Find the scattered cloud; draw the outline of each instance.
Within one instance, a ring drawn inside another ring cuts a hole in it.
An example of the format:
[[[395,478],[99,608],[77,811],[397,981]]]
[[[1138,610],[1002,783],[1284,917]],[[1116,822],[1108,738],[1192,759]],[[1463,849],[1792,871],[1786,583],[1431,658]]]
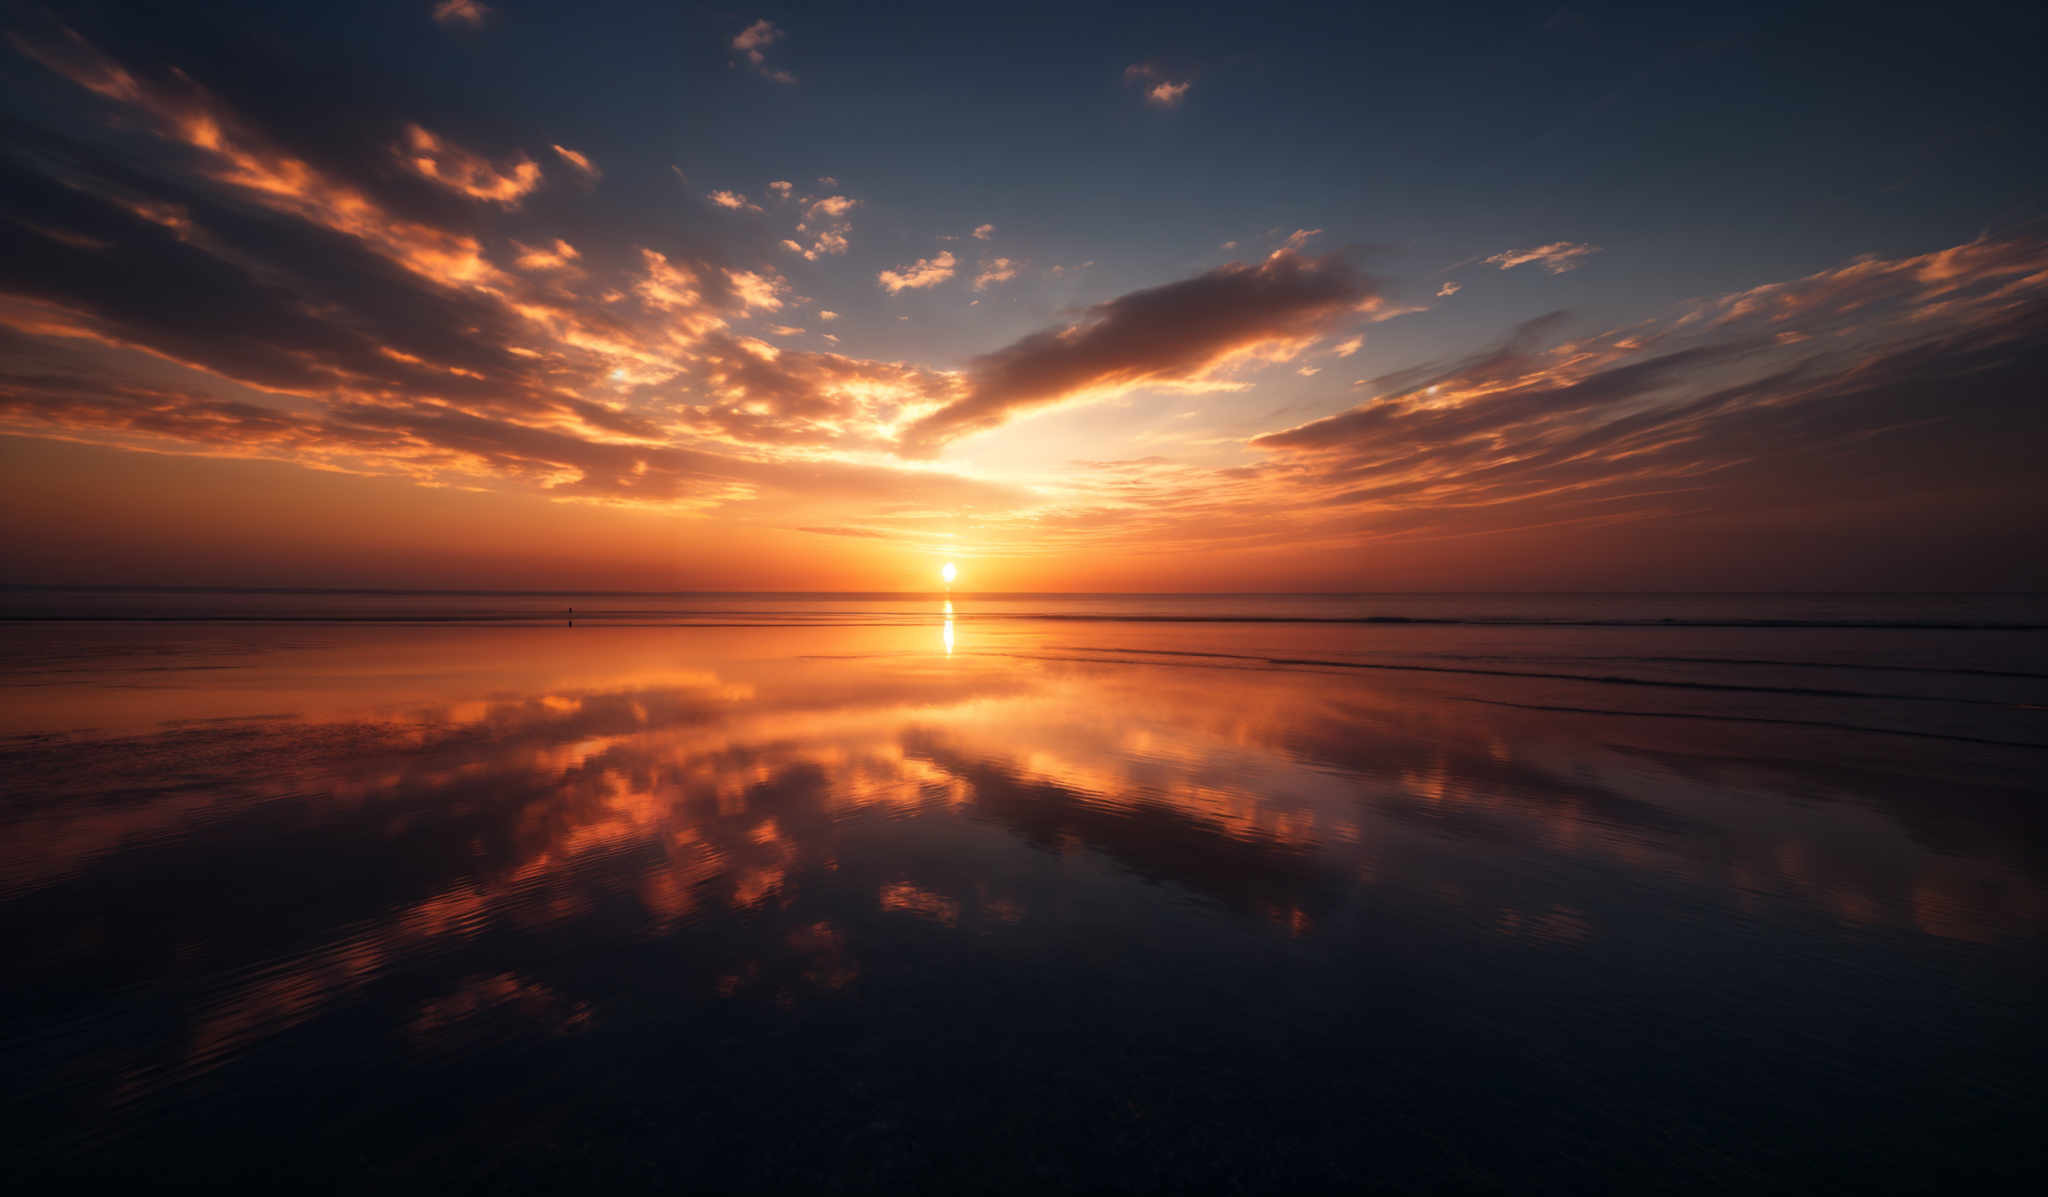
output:
[[[793,192],[794,186],[793,182],[785,180],[771,181],[767,186],[769,191],[779,198],[788,198]]]
[[[1530,249],[1505,251],[1485,258],[1484,262],[1497,266],[1504,271],[1529,263],[1537,263],[1553,274],[1568,272],[1581,264],[1581,259],[1599,251],[1599,247],[1584,243],[1555,242]]]
[[[828,255],[844,255],[850,247],[851,222],[849,217],[858,202],[843,195],[831,195],[822,198],[805,200],[804,218],[796,227],[796,233],[808,239],[808,246],[794,239],[785,239],[782,243],[784,247],[812,261]]]
[[[1440,286],[1435,294],[1437,298],[1446,298],[1456,295],[1461,289],[1461,285],[1454,281],[1446,281]]]
[[[792,84],[797,82],[796,76],[788,71],[770,67],[767,62],[766,50],[784,38],[785,32],[768,19],[762,18],[733,37],[730,43],[759,74],[777,83]]]
[[[936,286],[953,277],[957,260],[950,251],[943,251],[929,258],[920,259],[911,265],[894,270],[882,270],[877,277],[878,284],[893,294],[906,289],[920,289]]]
[[[972,232],[972,236],[978,240],[986,241],[992,238],[996,230],[994,224],[983,224],[976,227]]]
[[[1362,348],[1364,341],[1363,336],[1353,336],[1338,344],[1333,351],[1340,358],[1349,358]]]
[[[756,212],[763,211],[759,206],[750,202],[744,194],[729,189],[719,189],[708,193],[706,198],[715,206],[729,210],[742,210]]]
[[[984,262],[975,277],[972,284],[974,290],[981,291],[994,284],[1014,279],[1018,272],[1016,263],[1008,258],[998,257]]]

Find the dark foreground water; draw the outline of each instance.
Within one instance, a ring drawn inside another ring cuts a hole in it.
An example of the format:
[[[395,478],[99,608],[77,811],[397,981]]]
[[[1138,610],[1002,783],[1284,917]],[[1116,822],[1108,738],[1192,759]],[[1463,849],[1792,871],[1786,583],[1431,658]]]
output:
[[[1303,1189],[1550,1192],[2021,1191],[2044,1176],[2048,615],[2038,600],[1987,598],[985,598],[775,597],[8,593],[0,622],[0,1060],[4,1177],[402,1189]]]

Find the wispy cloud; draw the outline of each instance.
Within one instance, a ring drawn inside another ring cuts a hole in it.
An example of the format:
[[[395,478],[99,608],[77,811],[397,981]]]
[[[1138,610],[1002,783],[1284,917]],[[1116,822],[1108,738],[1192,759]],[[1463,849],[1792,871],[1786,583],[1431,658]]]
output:
[[[602,172],[589,157],[582,153],[559,144],[552,144],[551,149],[568,165],[589,182],[594,182],[602,177]]]
[[[541,183],[542,173],[538,165],[521,153],[499,168],[483,158],[450,144],[417,124],[407,126],[405,140],[394,148],[401,160],[418,175],[451,191],[508,208],[514,208]]]
[[[1526,264],[1537,263],[1553,274],[1568,272],[1580,265],[1583,258],[1599,251],[1599,247],[1584,243],[1556,242],[1528,249],[1504,251],[1487,257],[1484,261],[1504,271]]]

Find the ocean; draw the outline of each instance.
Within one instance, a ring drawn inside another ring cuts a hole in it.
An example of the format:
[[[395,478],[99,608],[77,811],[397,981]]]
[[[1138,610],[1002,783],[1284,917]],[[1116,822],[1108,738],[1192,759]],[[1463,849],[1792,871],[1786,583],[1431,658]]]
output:
[[[2048,598],[2005,595],[809,595],[0,589],[0,932],[10,966],[0,1014],[0,1067],[8,1078],[0,1175],[39,1186],[95,1180],[261,1187],[1239,1191],[1560,1192],[2023,1189],[2048,1173],[2037,1121],[2047,1102]]]

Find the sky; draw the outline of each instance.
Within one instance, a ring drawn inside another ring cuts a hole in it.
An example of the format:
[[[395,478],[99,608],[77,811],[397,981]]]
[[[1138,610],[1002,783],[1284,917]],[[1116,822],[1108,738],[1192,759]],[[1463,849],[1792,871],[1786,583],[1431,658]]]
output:
[[[2048,25],[2041,6],[1586,6],[715,5],[394,0],[385,4],[0,5],[0,550],[9,583],[569,589],[928,590],[952,560],[964,591],[2040,590],[2048,519],[2048,89],[2035,61]]]

